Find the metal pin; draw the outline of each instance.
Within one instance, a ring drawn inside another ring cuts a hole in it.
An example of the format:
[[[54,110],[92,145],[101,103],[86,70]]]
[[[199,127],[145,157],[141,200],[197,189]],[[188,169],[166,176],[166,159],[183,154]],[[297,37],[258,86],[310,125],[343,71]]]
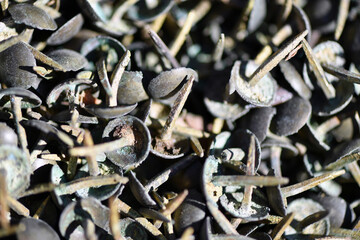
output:
[[[296,184],[281,188],[281,192],[282,192],[284,198],[285,198],[296,195],[312,188],[324,182],[328,181],[344,174],[345,174],[345,170],[340,170],[331,172],[315,177],[312,178]]]
[[[190,139],[191,146],[193,150],[199,157],[203,157],[204,155],[204,149],[202,147],[200,142],[198,138],[191,136]]]
[[[180,91],[178,96],[175,101],[170,111],[170,113],[162,130],[161,135],[161,139],[166,141],[167,140],[171,139],[173,129],[177,120],[190,93],[193,83],[195,79],[194,76],[190,76],[189,78]]]
[[[177,68],[181,67],[181,66],[172,54],[169,49],[159,36],[158,36],[156,32],[152,30],[149,26],[145,26],[145,28],[149,35],[153,43],[156,47],[156,48],[162,56],[164,56],[171,64],[174,68]]]
[[[283,4],[282,10],[279,18],[278,25],[282,24],[281,23],[285,22],[288,17],[290,14],[292,9],[293,3],[293,1],[291,0],[285,0]]]
[[[50,198],[50,195],[48,195],[38,208],[33,216],[34,219],[39,219],[39,218],[43,212]]]
[[[260,65],[250,77],[250,85],[253,86],[257,84],[262,78],[276,66],[277,66],[279,62],[285,58],[291,51],[299,45],[301,41],[303,41],[308,32],[309,31],[305,30],[290,41],[288,42],[284,45],[276,52],[268,58],[265,62]]]
[[[132,218],[140,224],[153,236],[157,239],[162,240],[166,240],[165,236],[152,224],[145,218],[143,217],[136,211],[124,202],[117,198],[114,200],[114,204],[116,204],[118,212],[122,212],[126,215]]]
[[[293,32],[291,26],[288,24],[286,24],[272,37],[271,42],[274,46],[278,46],[287,38],[291,36]],[[263,48],[260,52],[256,57],[254,61],[258,64],[261,64],[271,55],[272,51],[270,44],[265,45]]]
[[[12,109],[14,116],[15,125],[17,130],[18,135],[20,144],[20,146],[25,153],[29,156],[30,156],[30,154],[28,148],[27,149],[28,145],[26,134],[26,132],[24,128],[20,123],[21,119],[22,121],[21,102],[22,98],[21,97],[17,97],[13,95],[12,97],[11,95],[11,103]]]
[[[9,207],[7,201],[8,192],[7,189],[6,180],[5,175],[6,177],[6,172],[3,170],[1,170],[0,173],[0,224],[1,228],[5,229],[9,229],[10,225],[10,223],[8,217],[9,211]]]
[[[281,238],[281,237],[285,231],[286,228],[290,225],[294,218],[295,214],[296,213],[290,213],[284,217],[275,227],[272,232],[271,235],[273,239],[274,240],[280,240]]]
[[[212,58],[214,62],[216,62],[220,61],[223,54],[224,49],[225,45],[225,36],[222,32],[220,36],[220,37],[215,47]]]
[[[95,227],[96,229],[94,222],[88,218],[85,218],[82,222],[82,226],[84,230],[85,236],[87,240],[98,240],[98,238],[95,232]]]
[[[184,24],[180,31],[177,35],[173,43],[170,48],[170,51],[171,55],[175,57],[176,55],[179,51],[184,42],[186,37],[190,31],[192,26],[195,19],[195,11],[193,10],[189,12]]]
[[[328,81],[325,75],[325,73],[323,69],[318,61],[314,55],[312,50],[309,44],[306,39],[302,39],[302,45],[305,53],[310,64],[314,72],[319,85],[324,93],[327,99],[333,98],[336,96],[336,92],[334,87]]]
[[[74,147],[69,150],[70,157],[71,156],[92,156],[92,155],[96,156],[98,153],[107,152],[113,151],[120,148],[125,146],[128,145],[128,140],[124,138],[120,138],[115,140],[90,146]]]
[[[341,0],[340,3],[336,26],[335,33],[335,40],[339,40],[344,28],[346,20],[348,16],[350,4],[350,0]]]
[[[357,162],[352,162],[347,165],[347,166],[350,172],[359,186],[360,186],[360,167],[359,167]]]
[[[33,47],[29,44],[25,42],[24,41],[25,46],[29,49],[36,59],[47,65],[52,67],[56,70],[65,72],[66,70],[58,63],[51,58],[47,56],[35,48]]]
[[[102,85],[108,97],[111,97],[113,95],[110,82],[108,78],[106,67],[105,57],[103,55],[96,63],[96,67],[99,78]]]
[[[325,71],[337,77],[341,80],[343,80],[354,83],[359,84],[360,84],[360,74],[346,70],[347,69],[342,68],[329,64],[325,63],[321,63],[322,66]]]
[[[226,217],[218,208],[212,201],[207,201],[207,206],[210,212],[214,218],[221,228],[226,234],[230,234],[239,235],[239,234]]]
[[[327,171],[334,170],[342,168],[352,162],[354,162],[360,160],[360,152],[356,152],[345,156],[338,160],[332,163],[331,163],[324,167],[325,170]]]
[[[111,90],[112,94],[109,99],[109,106],[117,106],[117,94],[120,81],[123,74],[127,65],[129,64],[130,60],[131,54],[129,50],[127,50],[121,58],[115,68],[112,74],[111,79]]]
[[[246,176],[253,176],[255,172],[255,139],[254,135],[251,135],[249,148],[248,152],[247,167]],[[246,211],[250,210],[251,203],[253,190],[256,187],[252,185],[246,185],[244,191],[244,195],[243,199],[241,203],[241,208],[245,210]]]
[[[217,176],[212,177],[212,183],[216,186],[224,186],[222,187],[229,186],[261,186],[259,187],[266,186],[274,186],[287,184],[290,180],[288,178],[273,176],[263,176],[243,175],[221,175]]]
[[[138,2],[140,0],[125,0],[127,1],[123,1],[121,5],[117,8],[116,9],[112,15],[110,20],[109,22],[115,23],[119,21],[119,19],[122,19],[124,14],[128,11],[128,9]]]
[[[243,11],[238,24],[238,31],[236,34],[237,39],[240,40],[244,39],[245,38],[247,34],[246,27],[246,23],[248,22],[249,16],[254,6],[255,2],[255,0],[248,0],[246,6]]]
[[[117,183],[125,184],[128,182],[128,178],[121,176],[117,174],[113,174],[104,176],[103,175],[97,176],[92,176],[81,178],[62,184],[56,185],[52,183],[48,184],[41,184],[37,186],[32,189],[26,191],[19,196],[19,198],[29,196],[46,192],[57,191],[59,196],[63,195],[72,194],[79,190],[84,188],[97,187],[108,185],[119,184]]]
[[[110,230],[114,238],[114,240],[125,240],[125,238],[121,235],[121,231],[119,225],[119,218],[120,218],[118,210],[116,205],[115,202],[116,197],[115,196],[111,196],[113,197],[109,198],[109,211],[110,209],[109,218],[109,222]]]

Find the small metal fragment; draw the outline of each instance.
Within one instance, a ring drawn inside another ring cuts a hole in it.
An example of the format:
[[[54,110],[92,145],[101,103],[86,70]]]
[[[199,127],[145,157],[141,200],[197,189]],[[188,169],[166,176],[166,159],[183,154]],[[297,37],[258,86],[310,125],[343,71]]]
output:
[[[278,223],[276,227],[275,227],[271,233],[273,240],[280,240],[281,237],[285,231],[285,230],[291,223],[294,218],[295,214],[294,213],[290,213],[284,217],[281,221],[282,222]]]

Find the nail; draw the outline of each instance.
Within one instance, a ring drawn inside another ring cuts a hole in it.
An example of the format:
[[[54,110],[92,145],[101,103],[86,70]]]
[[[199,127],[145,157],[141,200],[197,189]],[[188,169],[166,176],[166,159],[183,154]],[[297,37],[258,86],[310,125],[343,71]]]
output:
[[[291,36],[293,32],[291,26],[288,24],[286,24],[272,37],[271,42],[274,46],[278,46],[286,39]],[[270,44],[269,44],[265,46],[264,46],[262,50],[260,52],[256,57],[254,61],[258,64],[261,64],[271,55],[272,51]]]
[[[315,130],[316,134],[318,134],[322,137],[320,138],[324,138],[326,134],[327,133],[340,125],[341,123],[340,119],[336,116],[333,117],[325,121],[318,126]]]
[[[207,206],[211,214],[219,225],[222,230],[227,234],[230,234],[239,235],[239,234],[226,217],[218,208],[213,202],[209,201],[207,201]]]
[[[348,16],[350,4],[350,0],[340,0],[339,12],[338,13],[336,25],[335,34],[335,40],[339,40],[340,37],[342,33]]]
[[[282,192],[284,198],[285,198],[296,195],[312,188],[322,183],[333,179],[344,174],[345,174],[345,170],[337,170],[339,171],[335,171],[323,174],[319,176],[315,177],[312,178],[296,184],[281,188],[281,192]]]
[[[189,12],[184,24],[180,31],[175,38],[174,42],[173,43],[170,48],[170,51],[171,55],[175,57],[181,48],[186,38],[190,31],[192,26],[195,19],[195,13],[193,10]]]
[[[151,25],[151,29],[155,32],[157,33],[162,27],[166,19],[167,15],[167,13],[165,13],[161,15],[155,19]]]
[[[284,217],[275,227],[271,233],[273,240],[280,240],[287,227],[290,226],[290,225],[294,218],[295,214],[296,213],[290,213]]]
[[[21,97],[17,97],[14,95],[12,95],[11,98],[11,103],[12,109],[14,116],[15,125],[17,130],[18,135],[20,144],[20,146],[25,153],[29,156],[30,156],[30,154],[28,148],[27,149],[28,145],[26,134],[26,132],[24,128],[20,123],[21,119],[22,121],[21,102],[22,98]]]
[[[96,227],[93,221],[88,218],[82,220],[81,224],[84,230],[85,236],[87,240],[98,240],[98,238],[95,232]]]
[[[114,200],[114,204],[116,204],[118,212],[122,212],[132,218],[145,228],[149,233],[157,239],[162,240],[166,240],[165,236],[152,224],[145,218],[141,216],[141,215],[128,205],[124,202],[117,198]]]
[[[183,202],[186,198],[188,194],[188,190],[186,188],[184,191],[179,194],[174,198],[167,203],[164,209],[161,209],[160,212],[170,220],[171,220],[171,215]],[[154,222],[154,226],[155,226],[158,228],[160,228],[162,223],[164,222],[158,220]],[[165,221],[164,224],[166,224]],[[168,227],[170,227],[169,225]]]
[[[170,202],[166,204],[166,209],[159,211],[165,215],[170,215],[180,206],[187,196],[188,195],[188,191],[186,188],[184,191],[179,194],[173,199],[169,201]]]
[[[288,42],[284,45],[276,52],[268,58],[265,62],[260,65],[250,77],[250,85],[253,86],[257,84],[262,78],[276,66],[277,66],[279,62],[285,58],[293,49],[297,47],[307,34],[308,32],[309,31],[305,30],[290,41]]]
[[[255,139],[254,135],[251,135],[249,147],[248,152],[247,167],[246,176],[253,176],[255,172]],[[244,189],[244,195],[243,199],[241,203],[241,207],[244,211],[248,212],[250,209],[252,197],[253,189],[256,188],[252,185],[246,185]]]
[[[224,119],[219,118],[215,118],[213,123],[212,132],[214,134],[219,134],[221,131],[223,127],[225,122]]]
[[[139,1],[140,0],[126,0],[122,2],[120,6],[116,8],[116,9],[112,15],[110,20],[109,22],[116,23],[120,20],[118,19],[122,19],[124,14],[126,13],[129,8],[133,6],[133,5]]]
[[[190,143],[193,150],[197,156],[202,157],[204,156],[204,149],[203,149],[199,140],[199,139],[193,136],[191,136],[190,139]]]
[[[283,185],[288,183],[289,179],[284,177],[270,176],[260,176],[238,175],[221,175],[219,176],[214,176],[212,180],[212,183],[216,186],[223,186],[221,187],[230,186],[259,186],[261,187],[266,186],[270,186]]]
[[[278,146],[273,146],[270,148],[271,154],[270,159],[271,165],[271,169],[272,167],[275,171],[275,176],[281,177],[282,175],[281,166],[281,162],[280,160],[282,148]]]
[[[4,13],[7,9],[9,4],[9,1],[8,0],[5,0],[1,1],[1,9]]]
[[[357,162],[352,162],[348,164],[347,167],[355,180],[360,187],[360,167],[359,167]]]
[[[65,183],[57,185],[51,183],[49,184],[42,184],[38,185],[32,189],[26,191],[18,197],[20,198],[37,194],[54,191],[58,191],[58,195],[63,195],[72,194],[79,190],[84,188],[97,187],[108,185],[119,184],[117,183],[125,184],[128,182],[128,178],[119,176],[118,174],[114,174],[110,175],[102,176],[104,175],[92,176],[81,178]]]
[[[321,64],[321,65],[325,71],[337,77],[341,80],[344,80],[353,83],[360,84],[360,74],[359,74],[355,72],[349,71],[343,68],[338,67],[330,64],[324,63]]]
[[[279,18],[278,25],[279,27],[281,24],[281,23],[285,22],[288,17],[290,14],[292,10],[293,2],[293,0],[285,0],[282,7],[281,13]]]
[[[1,170],[0,173],[0,207],[1,205],[0,212],[0,224],[1,228],[5,229],[9,229],[10,225],[10,223],[8,217],[9,211],[9,207],[7,202],[7,198],[8,194],[6,180],[6,174],[5,170]]]
[[[310,65],[312,68],[316,77],[318,83],[325,95],[327,99],[333,98],[336,96],[336,92],[334,87],[329,83],[327,79],[324,71],[320,64],[314,55],[312,50],[309,44],[306,39],[302,39],[302,46],[303,48]]]
[[[96,155],[92,154],[87,156],[86,157],[87,162],[90,176],[96,176],[100,174],[100,172],[97,161],[96,160]],[[85,131],[84,138],[83,143],[84,141],[84,146],[90,147],[94,146],[94,143],[90,132],[87,128]]]
[[[356,152],[345,156],[340,159],[335,161],[336,162],[331,163],[324,167],[324,170],[328,171],[335,170],[339,169],[344,167],[350,163],[360,160],[360,152]]]
[[[106,65],[106,60],[104,56],[102,56],[96,63],[96,67],[99,79],[100,79],[100,82],[104,89],[109,98],[114,95],[113,94],[110,82],[107,74]]]
[[[221,59],[224,51],[225,45],[225,36],[223,32],[222,34],[221,32],[220,37],[216,45],[212,56],[212,60],[215,62],[219,62]]]
[[[90,147],[91,146],[74,147],[69,150],[70,157],[71,156],[88,156],[95,155],[95,156],[100,153],[113,151],[125,146],[128,145],[128,140],[125,138],[121,138],[119,139],[107,142],[94,145]]]
[[[110,175],[106,175],[92,176],[81,178],[56,186],[55,190],[57,190],[59,195],[63,195],[72,194],[79,190],[84,188],[97,187],[108,185],[119,184],[117,183],[125,184],[128,182],[128,178],[124,177],[119,176],[121,175],[116,174],[112,174]]]
[[[35,48],[33,47],[29,44],[25,42],[24,41],[25,46],[29,49],[36,59],[49,66],[54,68],[54,69],[58,71],[62,71],[65,72],[66,70],[58,63],[51,58],[47,56]]]
[[[50,198],[50,195],[48,195],[38,208],[33,216],[34,219],[39,219],[39,218],[43,212]]]
[[[116,203],[115,202],[116,197],[114,196],[113,196],[108,200],[109,204],[109,222],[110,230],[113,236],[114,240],[125,240],[125,239],[121,234],[121,232],[119,224],[119,220],[120,218]]]
[[[162,56],[163,56],[170,62],[173,67],[173,68],[177,68],[182,67],[174,57],[167,46],[157,34],[156,32],[152,30],[149,26],[145,26],[145,28],[149,35],[152,41],[156,48]]]
[[[180,91],[179,94],[171,108],[170,113],[162,130],[161,137],[161,139],[166,141],[171,139],[172,132],[175,125],[176,121],[177,120],[190,93],[193,83],[195,79],[194,76],[190,76],[189,78]]]
[[[111,90],[112,94],[110,97],[109,102],[109,106],[117,106],[117,94],[120,81],[123,74],[127,65],[129,64],[130,60],[131,54],[129,50],[127,50],[121,58],[115,68],[112,74],[111,79]]]
[[[252,10],[255,3],[255,0],[249,0],[246,5],[241,15],[240,20],[238,24],[237,30],[236,37],[238,40],[243,40],[247,35],[248,34],[246,30],[247,28],[247,23],[249,19],[249,16]]]

